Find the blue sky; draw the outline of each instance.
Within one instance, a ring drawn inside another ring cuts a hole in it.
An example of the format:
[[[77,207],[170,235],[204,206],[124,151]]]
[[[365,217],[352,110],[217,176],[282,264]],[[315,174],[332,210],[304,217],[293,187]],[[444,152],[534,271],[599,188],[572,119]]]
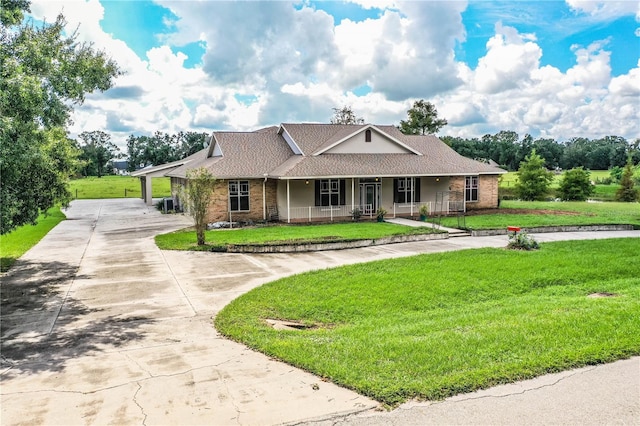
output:
[[[349,105],[368,122],[396,125],[416,99],[429,99],[450,123],[441,133],[475,138],[502,130],[560,139],[576,136],[597,137],[614,133],[630,139],[640,137],[640,6],[638,1],[403,1],[381,0],[267,2],[102,0],[42,0],[33,2],[33,18],[49,20],[62,9],[72,29],[79,25],[79,37],[110,53],[126,73],[110,93],[91,95],[83,106],[76,108],[73,131],[104,130],[124,140],[127,133],[163,131],[231,129],[246,130],[286,122],[329,122],[333,107]]]
[[[634,34],[640,25],[632,15],[617,17],[591,24],[584,16],[577,15],[565,2],[545,1],[511,1],[501,2],[478,1],[469,3],[462,16],[467,34],[466,39],[456,47],[456,58],[474,67],[486,51],[486,43],[494,34],[494,24],[498,20],[525,33],[536,33],[539,45],[543,48],[542,64],[555,66],[564,72],[576,62],[568,53],[573,44],[586,45],[596,40],[608,40],[611,57],[612,75],[617,76],[625,73],[637,65],[637,60],[640,54],[640,38]],[[107,32],[124,41],[144,60],[147,50],[159,45],[159,35],[172,33],[175,28],[171,23],[179,18],[169,9],[151,1],[137,0],[111,0],[102,2],[105,11],[101,26]],[[339,1],[318,1],[305,3],[316,9],[324,11],[331,15],[337,24],[346,19],[357,22],[378,17],[382,14],[382,10],[377,8],[366,9],[355,3]],[[184,52],[188,57],[184,66],[191,67],[201,64],[205,49],[204,43],[195,42],[180,46],[173,46],[174,52]]]

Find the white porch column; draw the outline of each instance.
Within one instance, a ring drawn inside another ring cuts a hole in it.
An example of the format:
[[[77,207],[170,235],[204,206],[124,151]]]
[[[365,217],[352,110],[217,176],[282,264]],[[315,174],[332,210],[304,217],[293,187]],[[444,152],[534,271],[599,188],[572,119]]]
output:
[[[413,209],[415,198],[415,177],[412,177],[411,180],[411,195],[410,212],[411,218],[413,215]]]
[[[147,175],[145,178],[145,192],[146,204],[149,206],[153,205],[152,194],[152,180],[151,176]]]
[[[140,184],[141,188],[141,197],[146,203],[146,183],[145,185],[146,177],[144,176],[140,176],[139,179]]]
[[[352,194],[351,198],[351,202],[352,212],[355,208],[355,178],[351,178],[351,194]]]
[[[287,222],[290,223],[290,181],[291,180],[287,179]]]

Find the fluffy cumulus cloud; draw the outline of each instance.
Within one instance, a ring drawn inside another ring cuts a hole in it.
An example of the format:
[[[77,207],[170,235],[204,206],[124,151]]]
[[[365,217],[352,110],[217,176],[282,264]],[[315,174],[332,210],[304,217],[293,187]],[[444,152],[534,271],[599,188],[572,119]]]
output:
[[[538,67],[542,52],[540,48],[535,42],[535,37],[531,35],[520,35],[515,28],[504,26],[499,21],[496,25],[496,34],[487,43],[487,54],[480,59],[475,74],[475,87],[479,92],[492,94],[506,91],[514,88],[528,85],[531,81],[531,75]]]
[[[160,0],[155,2],[173,12],[165,32],[157,35],[158,44],[141,55],[101,28],[104,9],[99,0],[33,1],[32,16],[51,20],[63,9],[71,30],[79,26],[78,38],[110,53],[125,73],[109,92],[89,96],[83,106],[76,109],[72,133],[104,129],[122,145],[129,134],[226,129],[247,130],[288,121],[329,122],[333,108],[348,105],[368,122],[396,125],[416,98],[433,101],[449,123],[441,133],[471,137],[507,130],[560,139],[578,135],[592,137],[615,133],[631,139],[639,135],[640,63],[628,72],[612,78],[610,40],[593,40],[585,45],[575,45],[565,53],[575,58],[574,65],[563,71],[551,65],[540,65],[544,53],[535,33],[525,33],[496,19],[482,55],[474,67],[456,58],[456,48],[464,44],[467,36],[463,15],[467,2],[351,1],[365,9],[378,11],[365,19],[339,20],[309,2],[181,2]],[[638,13],[638,2],[598,2],[567,1],[573,13],[601,22]],[[204,49],[202,58],[188,58],[178,47],[200,42]]]
[[[602,0],[598,1],[592,0],[566,0],[566,2],[574,11],[586,13],[597,19],[607,20],[631,14],[635,14],[636,18],[640,21],[640,3],[636,1],[622,0]]]
[[[453,118],[445,131],[454,135],[467,135],[484,131],[494,132],[500,129],[514,130],[522,134],[530,133],[538,136],[564,139],[579,135],[590,137],[615,134],[633,138],[637,135],[640,118],[638,103],[640,92],[640,68],[634,68],[627,74],[615,78],[611,78],[610,54],[606,49],[607,42],[597,41],[587,46],[572,46],[576,64],[563,73],[555,67],[539,65],[541,50],[532,36],[523,37],[512,29],[507,29],[511,36],[505,36],[505,28],[497,24],[496,34],[487,45],[487,52],[474,71],[464,66],[460,73],[466,84],[456,93],[442,97],[441,102],[447,106],[442,110]],[[451,105],[459,105],[459,109],[450,112]],[[467,99],[467,104],[461,104],[459,99]]]

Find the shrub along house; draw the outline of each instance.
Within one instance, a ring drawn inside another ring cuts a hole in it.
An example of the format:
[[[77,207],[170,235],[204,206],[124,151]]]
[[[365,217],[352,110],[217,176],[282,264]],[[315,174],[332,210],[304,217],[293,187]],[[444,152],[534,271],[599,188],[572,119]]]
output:
[[[498,178],[505,170],[461,156],[434,135],[404,135],[395,126],[316,124],[283,124],[250,132],[213,132],[208,147],[180,161],[140,170],[131,175],[141,177],[143,197],[151,205],[151,176],[171,176],[172,188],[187,184],[186,170],[205,167],[217,178],[208,221],[278,220],[287,222],[324,221],[349,218],[353,209],[359,209],[365,217],[374,217],[378,208],[384,208],[389,216],[417,216],[421,206],[426,205],[430,213],[498,207]]]

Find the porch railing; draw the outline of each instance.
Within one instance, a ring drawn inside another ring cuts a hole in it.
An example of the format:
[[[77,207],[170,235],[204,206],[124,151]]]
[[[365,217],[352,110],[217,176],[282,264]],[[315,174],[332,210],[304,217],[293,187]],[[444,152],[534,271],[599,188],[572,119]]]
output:
[[[285,221],[306,221],[310,222],[324,220],[334,221],[352,217],[352,208],[349,204],[342,206],[311,206],[290,208],[288,218],[286,209],[280,212],[279,219]],[[419,215],[421,206],[426,205],[428,210],[428,215],[441,214],[450,214],[463,211],[465,207],[463,201],[446,201],[441,203],[431,202],[408,204],[410,203],[394,203],[391,210],[387,213],[390,217],[405,216],[411,215],[415,216]],[[361,212],[361,217],[368,217],[372,218],[376,216],[376,212],[371,205],[356,206]]]
[[[285,210],[280,216],[281,220],[307,221],[311,222],[319,220],[324,220],[329,219],[330,221],[339,220],[343,220],[352,216],[353,208],[349,205],[345,205],[343,206],[318,206],[296,207],[289,209],[289,217],[287,217],[287,213]],[[375,211],[371,208],[371,204],[366,206],[355,206],[362,212],[360,216],[367,217],[375,217]]]

